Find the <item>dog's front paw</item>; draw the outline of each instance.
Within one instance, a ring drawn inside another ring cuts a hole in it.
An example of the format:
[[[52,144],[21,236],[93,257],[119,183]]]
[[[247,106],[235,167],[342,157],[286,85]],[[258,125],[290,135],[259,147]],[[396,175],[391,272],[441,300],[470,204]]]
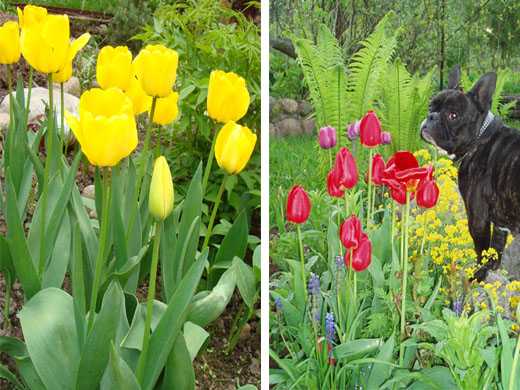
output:
[[[470,278],[470,282],[476,281],[477,282],[481,282],[485,280],[488,272],[488,268],[486,267],[481,267],[475,272],[472,278]]]

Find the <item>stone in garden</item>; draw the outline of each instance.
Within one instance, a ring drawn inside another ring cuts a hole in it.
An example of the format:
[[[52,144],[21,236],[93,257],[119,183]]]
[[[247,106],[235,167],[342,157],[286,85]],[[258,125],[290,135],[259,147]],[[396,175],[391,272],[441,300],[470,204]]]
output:
[[[281,136],[298,135],[300,135],[303,131],[301,122],[299,120],[292,118],[285,118],[276,124],[277,129],[278,128],[280,137]]]
[[[272,123],[270,123],[269,126],[269,135],[272,136],[278,136],[279,130],[278,132],[278,128]]]
[[[302,121],[302,125],[304,133],[308,135],[312,135],[316,133],[315,126],[315,120],[313,119],[306,119]]]
[[[520,280],[520,240],[517,236],[505,250],[502,257],[501,265],[508,273],[509,278],[515,280]]]
[[[4,113],[0,113],[0,130],[3,130],[7,128],[9,124],[9,114]]]
[[[313,109],[313,107],[309,102],[305,101],[300,101],[298,105],[298,112],[299,112],[301,116],[306,116],[312,113]]]
[[[292,99],[286,98],[280,100],[280,104],[283,111],[289,114],[293,114],[298,112],[298,102]]]
[[[45,114],[45,108],[49,103],[49,93],[47,88],[40,87],[32,88],[29,110],[29,124],[38,124]],[[77,108],[79,105],[79,98],[68,93],[64,93],[64,104],[65,110],[73,114],[77,115]],[[59,88],[54,88],[53,95],[55,115],[60,126],[60,93]],[[9,97],[7,94],[0,104],[0,113],[9,114]],[[65,122],[65,132],[69,137],[70,131],[69,126]],[[27,97],[28,90],[26,87],[24,90],[25,97]]]
[[[73,95],[77,97],[80,97],[81,91],[80,82],[78,78],[74,76],[72,76],[69,80],[64,83],[64,92]],[[55,84],[55,87],[59,89],[60,88],[59,84]]]
[[[82,194],[83,196],[90,199],[95,199],[95,185],[92,184],[87,186],[83,189]]]

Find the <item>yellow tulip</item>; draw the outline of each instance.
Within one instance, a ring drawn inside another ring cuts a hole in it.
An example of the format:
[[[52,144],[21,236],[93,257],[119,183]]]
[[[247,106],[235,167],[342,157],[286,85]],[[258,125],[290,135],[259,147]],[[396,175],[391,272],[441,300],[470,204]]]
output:
[[[166,125],[172,122],[177,118],[178,114],[178,109],[177,105],[179,96],[177,92],[172,92],[166,97],[157,99],[156,106],[153,118],[153,122],[160,125]]]
[[[48,14],[44,8],[32,6],[26,6],[23,12],[18,8],[19,19],[22,30],[20,39],[21,51],[25,59],[32,67],[45,74],[58,72],[65,64],[69,50],[70,42],[70,32],[69,19],[67,15],[54,15]]]
[[[248,109],[250,102],[250,97],[246,86],[246,82],[243,78],[232,72],[227,73],[220,70],[215,70],[211,72],[208,86],[207,107],[208,115],[213,119],[224,124],[230,121],[237,121],[245,115]]]
[[[148,45],[142,49],[134,61],[136,73],[142,85],[143,89],[148,95],[156,97],[167,97],[171,92],[175,82],[178,63],[178,53],[174,50],[167,48],[162,45]]]
[[[127,96],[129,96],[132,101],[135,115],[138,115],[148,110],[151,106],[152,98],[145,93],[142,88],[140,83],[136,77],[132,77],[129,88],[126,92]]]
[[[174,203],[174,191],[171,173],[167,162],[164,156],[160,156],[155,160],[150,187],[149,196],[149,211],[152,216],[159,220],[163,220],[166,219],[173,209]]]
[[[113,87],[119,88],[125,91],[130,88],[131,80],[133,74],[132,69],[132,55],[127,46],[119,46],[115,47],[109,46],[105,46],[100,51],[97,58],[96,75],[97,81],[101,88],[106,89]]]
[[[90,38],[90,33],[83,33],[80,37],[73,41],[69,48],[66,62],[62,68],[57,72],[53,74],[53,81],[57,83],[63,83],[70,79],[72,75],[72,64],[74,59],[77,54],[88,42]]]
[[[257,136],[248,128],[231,121],[224,125],[217,135],[215,146],[215,156],[219,166],[230,174],[237,174],[243,170],[250,159],[256,143]]]
[[[117,165],[120,160],[128,156],[136,147],[138,142],[137,129],[131,100],[119,88],[110,88],[106,90],[95,88],[85,92],[81,95],[79,107],[79,118],[65,111],[66,119],[81,147],[91,164],[102,167],[113,166]]]
[[[18,23],[13,21],[8,21],[0,27],[0,64],[12,64],[18,62],[20,55],[20,51],[19,28]]]

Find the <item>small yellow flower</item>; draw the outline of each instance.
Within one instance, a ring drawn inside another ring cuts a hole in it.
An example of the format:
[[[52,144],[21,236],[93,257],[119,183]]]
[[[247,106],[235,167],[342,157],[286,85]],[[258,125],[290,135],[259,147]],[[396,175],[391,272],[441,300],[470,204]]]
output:
[[[125,158],[136,148],[138,141],[136,124],[131,100],[119,88],[110,88],[106,90],[95,88],[83,93],[80,99],[78,118],[65,111],[66,119],[81,147],[91,164],[102,167],[117,165],[121,159]]]
[[[166,219],[173,209],[174,201],[174,191],[171,173],[167,162],[164,156],[160,156],[155,161],[150,187],[149,196],[149,211],[152,216],[159,220],[163,220]]]
[[[166,97],[170,94],[175,83],[178,64],[178,53],[174,50],[168,48],[162,45],[148,45],[140,51],[134,62],[135,70],[143,89],[148,95],[156,97]]]
[[[175,92],[171,92],[167,97],[157,99],[156,106],[153,118],[153,122],[160,125],[166,125],[173,122],[177,118],[178,114],[178,108],[177,104],[179,95]]]
[[[70,44],[70,32],[69,19],[67,15],[56,15],[48,14],[45,8],[37,7],[28,5],[24,8],[23,12],[18,8],[19,21],[22,28],[20,40],[22,54],[28,63],[37,70],[45,74],[58,72],[64,66],[66,62]]]
[[[132,75],[132,55],[127,46],[119,46],[115,47],[109,46],[104,46],[99,52],[97,60],[96,73],[97,82],[101,88],[106,89],[113,87],[119,88],[125,91],[130,88]]]
[[[207,109],[208,115],[213,119],[219,122],[224,123],[231,121],[235,122],[242,118],[247,112],[250,102],[250,97],[247,89],[245,79],[232,72],[227,73],[220,70],[215,70],[211,72],[208,86]]]
[[[77,39],[73,41],[69,48],[67,59],[63,67],[57,72],[53,74],[53,81],[57,83],[63,83],[70,79],[72,75],[72,64],[74,59],[77,54],[88,42],[90,38],[90,33],[84,33]]]
[[[230,174],[237,174],[243,170],[250,158],[254,149],[256,143],[257,137],[251,130],[234,122],[228,122],[219,132],[216,139],[215,148],[215,156],[219,166]]]
[[[21,52],[20,46],[19,31],[19,27],[17,22],[11,21],[6,21],[0,28],[0,64],[12,64],[18,62]]]

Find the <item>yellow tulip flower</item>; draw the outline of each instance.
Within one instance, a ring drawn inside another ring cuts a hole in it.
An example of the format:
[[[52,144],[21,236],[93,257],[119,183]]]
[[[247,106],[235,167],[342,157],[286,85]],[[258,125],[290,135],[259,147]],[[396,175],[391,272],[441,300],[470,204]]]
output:
[[[213,119],[224,124],[230,121],[237,121],[243,117],[247,112],[250,102],[250,97],[246,86],[246,82],[243,78],[232,72],[227,73],[220,70],[215,70],[211,72],[208,86],[207,107],[208,115]]]
[[[19,27],[17,22],[12,21],[8,21],[0,27],[0,64],[12,64],[18,62],[20,55],[20,50]]]
[[[111,87],[116,87],[125,91],[130,88],[133,73],[132,70],[132,55],[127,46],[119,46],[115,47],[109,46],[105,46],[100,51],[97,58],[96,75],[97,81],[100,87],[104,89],[107,89]]]
[[[53,74],[53,81],[57,83],[63,83],[70,79],[72,75],[72,64],[74,59],[77,54],[88,42],[90,38],[90,33],[83,33],[80,37],[73,41],[69,48],[67,59],[63,67],[57,72]]]
[[[177,105],[179,96],[177,92],[172,92],[166,97],[157,99],[156,106],[153,118],[153,122],[160,125],[166,125],[171,123],[177,118],[178,114],[178,107]],[[151,108],[148,108],[149,112],[150,112]]]
[[[141,86],[141,84],[135,76],[131,78],[130,86],[126,92],[127,96],[129,96],[132,101],[135,115],[138,115],[148,110],[151,106],[152,98],[145,93]]]
[[[20,40],[22,54],[28,63],[37,70],[45,74],[58,72],[65,64],[69,50],[70,42],[70,32],[69,19],[67,15],[55,15],[47,14],[46,9],[40,7],[30,6],[26,6],[23,12],[18,8],[19,19],[22,30]]]
[[[149,196],[149,211],[152,216],[159,220],[165,220],[173,210],[174,202],[174,191],[171,173],[167,161],[164,156],[160,156],[155,161],[150,187]]]
[[[168,48],[162,45],[148,45],[140,51],[134,62],[136,72],[144,90],[148,95],[156,97],[167,97],[171,92],[175,82],[178,63],[178,53],[174,50]]]
[[[95,88],[85,92],[81,95],[79,107],[79,118],[65,111],[66,120],[91,164],[102,167],[109,167],[117,165],[119,161],[126,157],[136,148],[138,141],[137,129],[131,100],[119,88],[111,88],[104,90]]]
[[[215,156],[219,166],[230,174],[237,174],[243,170],[250,159],[256,143],[257,137],[249,128],[240,125],[230,120],[220,131],[217,136],[215,146]]]

